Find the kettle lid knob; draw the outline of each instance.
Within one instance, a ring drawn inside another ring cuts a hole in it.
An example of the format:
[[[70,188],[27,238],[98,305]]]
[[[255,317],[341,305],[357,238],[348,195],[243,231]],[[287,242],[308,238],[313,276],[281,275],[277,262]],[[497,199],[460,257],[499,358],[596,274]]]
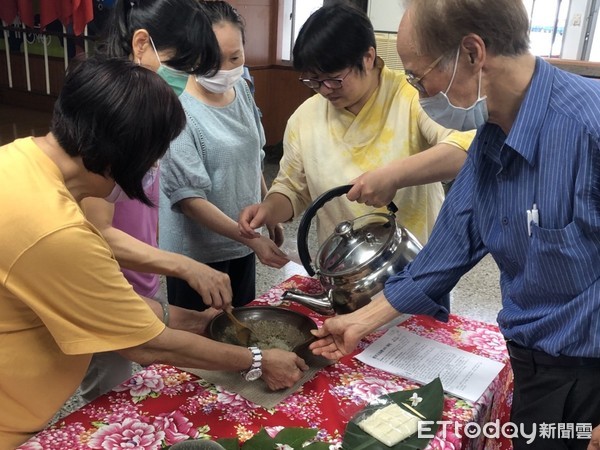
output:
[[[335,231],[335,235],[345,238],[349,239],[349,238],[353,237],[353,223],[350,221],[343,221],[336,226]]]

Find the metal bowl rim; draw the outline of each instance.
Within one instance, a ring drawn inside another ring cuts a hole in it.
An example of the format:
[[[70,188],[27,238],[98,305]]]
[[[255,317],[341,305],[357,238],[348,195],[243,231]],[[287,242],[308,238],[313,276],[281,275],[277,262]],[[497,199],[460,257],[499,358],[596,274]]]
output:
[[[311,329],[318,329],[316,322],[309,316],[301,312],[286,308],[267,305],[268,306],[246,306],[235,308],[232,311],[236,318],[240,319],[239,314],[248,311],[273,311],[277,313],[287,314],[306,321],[310,328],[308,328],[309,334]],[[217,321],[220,318],[225,315],[225,312],[221,312],[214,316],[209,323],[208,327],[208,338],[221,342],[218,338],[213,330]]]

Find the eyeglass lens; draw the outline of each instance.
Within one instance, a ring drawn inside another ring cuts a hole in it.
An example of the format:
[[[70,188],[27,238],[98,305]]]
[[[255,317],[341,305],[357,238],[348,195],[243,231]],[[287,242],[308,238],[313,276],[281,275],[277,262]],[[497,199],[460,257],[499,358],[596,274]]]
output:
[[[410,73],[406,73],[406,78],[407,82],[420,92],[422,93],[426,93],[426,88],[422,85],[420,77],[415,77],[414,74]]]
[[[312,79],[300,79],[304,84],[310,88],[317,90],[323,85],[330,89],[338,89],[342,87],[342,79],[326,79],[322,80]]]
[[[422,93],[426,93],[426,89],[421,82],[425,76],[429,74],[439,63],[444,55],[441,55],[433,61],[430,65],[426,67],[423,73],[420,77],[416,77],[412,72],[407,71],[405,75],[406,75],[406,81],[410,84],[420,92]]]
[[[337,78],[331,78],[320,80],[313,78],[300,78],[300,81],[308,87],[312,89],[317,90],[321,88],[321,85],[325,85],[329,89],[340,89],[343,85],[343,81],[348,75],[352,69],[350,69],[344,76]]]

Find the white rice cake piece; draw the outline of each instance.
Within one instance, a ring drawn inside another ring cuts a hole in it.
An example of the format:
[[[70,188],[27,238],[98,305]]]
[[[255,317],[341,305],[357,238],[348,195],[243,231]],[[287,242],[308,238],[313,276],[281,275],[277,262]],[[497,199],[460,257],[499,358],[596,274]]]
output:
[[[394,403],[377,410],[371,415],[357,423],[360,428],[367,433],[386,445],[391,447],[415,433],[418,429],[419,418],[403,409],[398,404]]]

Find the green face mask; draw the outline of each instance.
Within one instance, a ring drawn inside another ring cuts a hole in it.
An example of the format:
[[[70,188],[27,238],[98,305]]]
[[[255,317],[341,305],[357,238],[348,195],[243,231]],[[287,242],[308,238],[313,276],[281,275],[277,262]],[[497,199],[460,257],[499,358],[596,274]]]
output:
[[[160,65],[157,71],[157,74],[166,81],[169,86],[173,89],[177,96],[180,96],[185,89],[188,80],[189,74],[183,71],[177,70],[169,67],[163,64],[159,57],[158,53],[151,37],[150,36],[150,41],[152,45],[153,49],[158,60]]]
[[[188,79],[189,75],[185,72],[173,69],[161,63],[161,64],[157,71],[157,74],[166,81],[169,86],[173,89],[177,96],[180,96],[185,89]]]

